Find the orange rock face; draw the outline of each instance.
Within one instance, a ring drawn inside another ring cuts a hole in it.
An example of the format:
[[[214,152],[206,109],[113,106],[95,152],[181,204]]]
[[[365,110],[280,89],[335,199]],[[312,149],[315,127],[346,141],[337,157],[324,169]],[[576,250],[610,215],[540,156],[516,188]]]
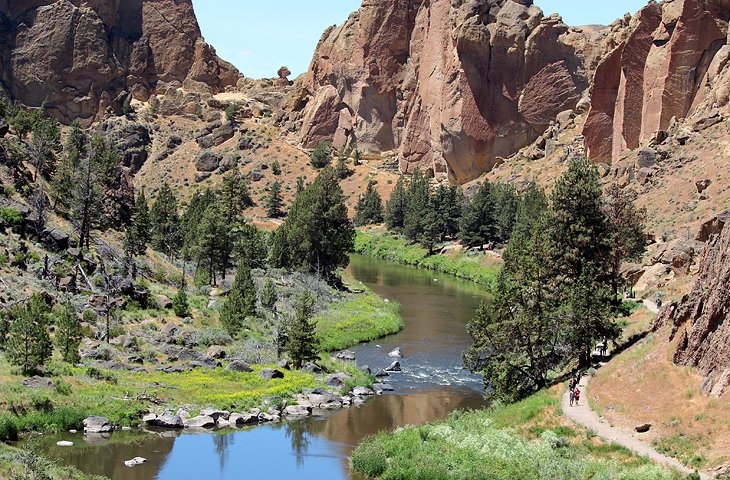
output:
[[[109,109],[118,111],[126,91],[141,101],[171,85],[183,86],[192,91],[219,92],[229,85],[235,85],[240,75],[233,66],[219,59],[214,50],[203,41],[190,0],[36,0],[28,1],[2,0],[0,4],[0,73],[3,83],[13,98],[29,106],[36,107],[46,100],[48,109],[63,121],[73,120],[92,121]]]
[[[598,66],[591,90],[592,108],[584,130],[587,153],[592,160],[609,163],[619,158],[628,151],[647,145],[659,131],[668,130],[673,117],[682,118],[701,108],[727,104],[727,82],[718,82],[717,78],[730,76],[726,70],[729,53],[726,44],[730,14],[730,2],[726,0],[676,0],[649,5],[642,10],[626,25],[618,25],[627,33]]]
[[[418,1],[396,0],[379,1],[365,0],[359,11],[351,15],[344,25],[325,31],[302,86],[305,91],[301,135],[304,144],[310,146],[322,141],[334,142],[335,147],[354,146],[368,153],[391,153],[399,158],[402,172],[432,168],[436,176],[457,181],[467,181],[492,168],[497,158],[509,156],[541,135],[558,113],[574,107],[588,86],[585,49],[590,47],[584,34],[570,28],[557,16],[548,18],[529,0],[446,0]]]

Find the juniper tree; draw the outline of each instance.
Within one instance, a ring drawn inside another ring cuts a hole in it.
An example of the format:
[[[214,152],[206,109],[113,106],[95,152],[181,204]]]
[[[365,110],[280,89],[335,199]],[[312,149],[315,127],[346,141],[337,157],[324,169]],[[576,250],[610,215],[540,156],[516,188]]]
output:
[[[266,209],[268,217],[273,218],[280,218],[283,214],[282,208],[283,202],[281,196],[281,185],[279,181],[275,181],[271,186],[266,201]]]
[[[407,191],[407,200],[404,218],[404,234],[412,241],[417,242],[421,242],[426,231],[426,219],[430,206],[430,182],[420,171],[416,171],[413,176]]]
[[[177,252],[180,246],[181,240],[177,201],[169,185],[165,182],[159,192],[150,210],[151,237],[151,241],[153,248],[170,256],[174,256]]]
[[[289,319],[287,331],[287,337],[285,351],[287,352],[296,368],[301,368],[304,363],[318,359],[319,352],[319,343],[316,334],[316,322],[312,320],[314,312],[314,300],[309,293],[305,293],[298,300],[296,306],[294,315]]]
[[[268,258],[269,250],[266,237],[264,233],[254,226],[250,224],[245,224],[236,230],[236,241],[234,253],[234,258],[237,264],[245,264],[252,268],[265,268]]]
[[[369,180],[367,187],[366,192],[359,197],[356,207],[355,206],[356,214],[354,220],[355,226],[360,226],[383,223],[383,208],[381,196],[375,187],[373,180]]]
[[[71,205],[71,199],[73,195],[75,183],[77,179],[77,171],[81,164],[83,158],[88,154],[89,143],[89,139],[77,119],[72,124],[64,146],[60,164],[52,180],[51,186],[53,197],[53,204],[55,209],[61,206],[68,209]]]
[[[52,345],[49,333],[49,308],[43,297],[38,294],[34,294],[21,306],[14,308],[11,314],[11,321],[6,349],[7,357],[11,364],[19,366],[24,373],[29,373],[44,365],[51,356],[52,352]]]
[[[398,180],[386,206],[385,217],[386,225],[390,230],[399,231],[403,229],[405,224],[405,217],[408,203],[407,198],[407,191],[405,183],[405,177],[401,176]]]
[[[303,177],[299,176],[296,180],[296,193],[297,195],[301,193],[305,188],[305,181]]]
[[[232,244],[230,239],[231,229],[228,218],[225,214],[225,209],[220,203],[214,202],[205,211],[196,230],[196,241],[191,252],[192,257],[196,262],[197,269],[204,268],[212,285],[217,285],[218,272],[224,278],[232,253]]]
[[[55,342],[58,347],[64,361],[68,363],[74,364],[80,361],[78,350],[83,337],[80,320],[74,307],[70,302],[66,302],[63,306],[57,307],[55,315]]]
[[[331,144],[324,142],[320,142],[315,148],[312,152],[310,156],[310,162],[313,167],[317,169],[321,169],[324,168],[330,164],[332,155],[331,150]]]
[[[346,266],[349,262],[349,254],[354,248],[354,228],[348,216],[345,198],[333,167],[327,167],[319,175],[316,180],[297,196],[287,219],[274,235],[272,262],[275,267],[318,273],[329,282],[336,282],[335,270]]]
[[[494,217],[495,223],[495,239],[500,242],[507,242],[510,238],[515,221],[519,202],[519,196],[513,186],[505,183],[494,183],[492,189],[492,197],[494,201],[495,213]]]
[[[220,322],[224,329],[233,337],[237,336],[241,331],[247,318],[255,316],[256,312],[256,289],[251,274],[250,268],[247,265],[243,264],[238,266],[235,279],[231,289],[220,311]]]
[[[278,300],[278,295],[276,290],[276,286],[273,280],[267,279],[259,294],[261,306],[267,310],[274,312],[276,308],[276,304]]]
[[[183,282],[180,287],[176,293],[173,297],[172,302],[172,307],[173,311],[177,317],[182,318],[188,317],[190,314],[190,310],[188,298],[186,290],[185,282]]]

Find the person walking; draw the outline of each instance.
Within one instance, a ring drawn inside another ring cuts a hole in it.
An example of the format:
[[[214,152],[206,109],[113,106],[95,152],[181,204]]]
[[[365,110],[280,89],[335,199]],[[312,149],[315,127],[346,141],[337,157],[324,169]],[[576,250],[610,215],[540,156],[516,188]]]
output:
[[[578,386],[576,386],[574,390],[575,406],[579,406],[580,402],[580,394],[581,396],[580,390]]]
[[[574,380],[571,380],[569,388],[570,401],[570,405],[571,407],[574,406],[575,398],[575,387],[573,381]]]

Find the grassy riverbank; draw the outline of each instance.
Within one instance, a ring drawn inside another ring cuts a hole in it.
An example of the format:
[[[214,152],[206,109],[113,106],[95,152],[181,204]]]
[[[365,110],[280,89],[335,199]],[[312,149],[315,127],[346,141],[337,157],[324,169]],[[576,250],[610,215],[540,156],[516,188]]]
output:
[[[429,255],[427,250],[416,244],[412,244],[402,237],[382,229],[362,229],[357,232],[355,243],[355,251],[358,253],[389,261],[413,266],[451,275],[483,285],[491,285],[498,275],[502,262],[499,258],[488,254],[468,255],[462,251],[458,251],[442,254]]]
[[[0,479],[33,479],[62,480],[105,480],[106,477],[87,475],[71,467],[60,467],[55,463],[39,455],[31,449],[19,449],[8,446],[0,442]]]
[[[539,393],[518,403],[475,412],[454,412],[448,420],[419,427],[409,427],[382,433],[363,442],[354,453],[352,461],[355,470],[373,479],[423,478],[465,480],[511,480],[515,479],[536,480],[559,478],[565,480],[605,479],[609,480],[677,480],[685,477],[680,474],[657,466],[621,447],[604,443],[590,432],[567,424],[561,413],[559,402],[561,386]]]

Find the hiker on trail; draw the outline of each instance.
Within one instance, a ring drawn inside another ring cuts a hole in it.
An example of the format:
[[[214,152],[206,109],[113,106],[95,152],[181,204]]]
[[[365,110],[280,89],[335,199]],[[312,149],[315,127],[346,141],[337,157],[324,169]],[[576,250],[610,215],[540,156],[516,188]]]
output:
[[[573,382],[573,380],[571,380],[569,388],[570,400],[570,405],[571,407],[574,406],[575,398],[575,386]]]
[[[575,406],[579,406],[580,400],[580,390],[578,386],[576,386],[575,390],[574,388]]]
[[[608,341],[607,337],[603,337],[603,342],[601,346],[601,356],[605,358],[607,356],[608,346]]]

